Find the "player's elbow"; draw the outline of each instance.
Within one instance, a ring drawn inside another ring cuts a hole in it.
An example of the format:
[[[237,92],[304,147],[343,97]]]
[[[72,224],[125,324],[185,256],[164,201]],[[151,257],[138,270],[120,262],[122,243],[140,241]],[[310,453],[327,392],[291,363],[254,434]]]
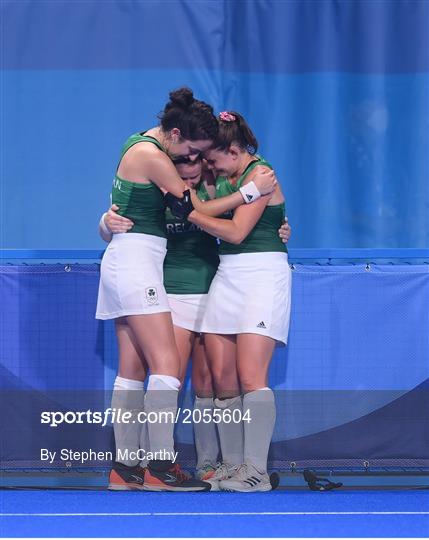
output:
[[[232,232],[229,239],[228,238],[228,242],[232,244],[237,245],[241,244],[244,240],[246,236],[246,235],[239,231],[236,231]]]
[[[228,242],[234,245],[238,245],[242,242],[237,238],[234,237],[230,239],[229,238]]]

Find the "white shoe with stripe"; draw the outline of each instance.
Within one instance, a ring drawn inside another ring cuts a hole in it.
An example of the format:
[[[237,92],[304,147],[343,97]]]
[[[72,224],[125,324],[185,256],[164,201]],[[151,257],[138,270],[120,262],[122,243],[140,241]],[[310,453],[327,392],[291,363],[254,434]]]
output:
[[[206,482],[211,484],[211,491],[220,491],[220,483],[222,480],[226,480],[236,474],[239,467],[237,466],[228,467],[226,464],[220,463],[214,472],[210,477],[202,478]]]
[[[228,479],[219,481],[220,490],[226,491],[249,492],[267,491],[271,491],[272,487],[267,473],[260,474],[252,465],[243,464],[237,471],[235,475]]]

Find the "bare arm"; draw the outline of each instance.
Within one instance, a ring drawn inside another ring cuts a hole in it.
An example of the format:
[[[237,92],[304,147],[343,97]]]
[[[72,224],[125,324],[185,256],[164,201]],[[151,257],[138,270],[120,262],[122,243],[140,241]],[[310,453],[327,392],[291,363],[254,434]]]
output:
[[[207,201],[200,201],[197,196],[195,191],[192,189],[191,194],[192,202],[196,210],[201,213],[208,216],[218,216],[236,208],[245,203],[240,192],[236,192],[228,196]]]
[[[271,175],[275,181],[270,193],[247,205],[242,205],[235,210],[232,220],[222,219],[206,216],[195,210],[188,217],[189,221],[198,225],[204,230],[210,234],[217,237],[234,244],[240,244],[248,235],[254,227],[260,218],[270,200],[277,195],[273,191],[276,187],[277,182],[273,171],[264,165],[254,168],[245,180],[244,185],[252,181],[255,181],[257,177],[262,176]]]
[[[164,189],[177,197],[182,197],[183,193],[186,187],[169,157],[164,153],[149,143],[138,143],[125,154],[122,159],[118,169],[118,176],[125,179],[135,182],[142,183],[152,182],[162,189]]]
[[[167,191],[178,197],[182,197],[185,190],[188,189],[186,185],[180,177],[173,163],[164,153],[154,162],[150,162],[147,164],[148,176],[159,188]]]
[[[102,216],[99,223],[99,234],[104,241],[108,243],[110,242],[113,236],[113,233],[109,231],[109,230],[104,220],[105,219],[106,213],[102,215]]]
[[[121,233],[126,232],[132,228],[134,224],[131,220],[116,213],[119,209],[118,205],[113,204],[110,208],[101,218],[99,224],[99,234],[104,241],[110,242],[114,233]]]
[[[196,192],[191,192],[192,202],[195,209],[199,212],[212,217],[219,216],[227,212],[235,209],[245,203],[242,195],[239,191],[232,194],[221,198],[203,202],[199,200],[195,193]],[[260,194],[264,195],[272,193],[277,183],[274,171],[265,167],[256,167],[251,179],[248,180],[245,184],[251,181],[253,181]]]
[[[234,244],[240,244],[248,235],[257,223],[261,216],[270,199],[269,195],[262,197],[255,202],[249,205],[243,205],[236,209],[232,220],[226,219],[221,219],[205,215],[195,210],[189,215],[188,220],[193,223],[198,225],[205,231],[214,236]]]

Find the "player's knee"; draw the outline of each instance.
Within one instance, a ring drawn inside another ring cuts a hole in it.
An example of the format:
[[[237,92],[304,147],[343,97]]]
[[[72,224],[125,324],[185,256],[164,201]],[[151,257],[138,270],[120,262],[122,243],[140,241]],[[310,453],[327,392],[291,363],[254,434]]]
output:
[[[170,350],[160,351],[153,355],[151,357],[148,361],[150,368],[151,373],[165,373],[165,374],[176,378],[180,378],[180,360],[176,350]]]
[[[230,383],[237,380],[237,375],[235,369],[233,370],[229,367],[225,368],[224,366],[212,366],[212,375],[214,384],[218,387],[223,385],[226,383]]]
[[[119,375],[127,379],[142,381],[146,380],[147,372],[143,366],[129,365],[124,364],[120,367],[119,371]]]
[[[266,381],[262,378],[256,376],[252,376],[249,374],[244,375],[240,375],[240,385],[243,393],[252,392],[261,388],[266,387]]]
[[[209,387],[213,386],[212,376],[211,372],[207,366],[202,367],[194,367],[192,374],[192,382],[194,386]]]
[[[192,385],[197,395],[200,396],[208,397],[213,394],[213,383],[212,378],[210,372],[200,372],[198,373],[193,373],[192,380]]]

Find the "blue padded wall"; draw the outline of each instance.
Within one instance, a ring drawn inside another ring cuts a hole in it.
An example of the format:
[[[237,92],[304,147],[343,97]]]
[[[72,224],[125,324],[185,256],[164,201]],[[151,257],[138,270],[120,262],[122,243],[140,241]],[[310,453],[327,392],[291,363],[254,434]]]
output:
[[[3,127],[2,152],[1,248],[92,249],[103,245],[97,234],[98,218],[108,205],[110,185],[121,146],[130,133],[153,126],[170,90],[183,84],[192,87],[198,97],[211,102],[217,111],[236,108],[246,116],[259,138],[261,153],[273,163],[287,198],[287,212],[295,230],[290,244],[295,247],[429,247],[429,2],[414,0],[373,0],[369,2],[290,0],[254,0],[247,2],[228,0],[111,1],[89,0],[82,2],[58,1],[5,0],[1,5],[5,45],[2,60]]]

